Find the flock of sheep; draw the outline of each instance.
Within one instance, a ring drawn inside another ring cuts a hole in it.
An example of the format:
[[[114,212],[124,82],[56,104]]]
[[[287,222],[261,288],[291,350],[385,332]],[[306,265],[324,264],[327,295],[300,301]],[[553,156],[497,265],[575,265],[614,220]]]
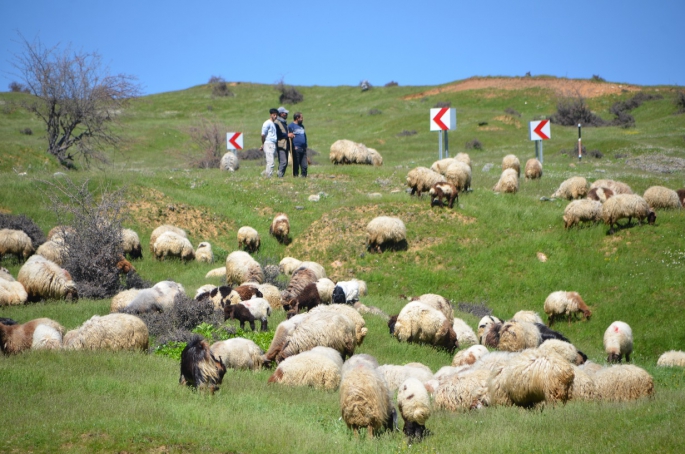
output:
[[[228,319],[267,331],[269,317],[276,311],[284,311],[287,318],[276,327],[272,343],[265,353],[252,341],[237,337],[210,345],[199,336],[192,339],[182,353],[180,383],[213,391],[220,386],[227,368],[254,370],[276,366],[267,382],[291,386],[307,386],[339,392],[342,419],[352,431],[366,427],[368,435],[397,428],[397,408],[404,420],[404,433],[411,438],[423,438],[433,408],[457,411],[500,405],[532,406],[577,400],[628,400],[654,395],[653,379],[644,369],[631,365],[603,366],[592,362],[565,337],[550,328],[559,317],[573,322],[578,314],[588,321],[593,313],[577,292],[561,291],[552,292],[541,306],[548,318],[546,325],[536,311],[521,311],[507,322],[491,315],[482,318],[475,331],[464,320],[454,317],[453,305],[442,295],[426,294],[412,299],[393,317],[360,301],[368,292],[366,282],[359,280],[332,282],[321,264],[285,257],[276,271],[291,278],[283,291],[265,282],[265,269],[250,255],[261,247],[258,231],[246,225],[238,231],[238,249],[227,256],[224,266],[208,272],[206,278],[222,276],[226,285],[204,285],[197,290],[195,301],[209,300]],[[69,333],[58,323],[45,317],[20,324],[7,318],[0,319],[0,347],[5,355],[41,348],[132,350],[147,350],[149,341],[148,328],[136,314],[169,311],[186,289],[174,281],[160,281],[150,288],[124,290],[112,298],[109,315],[93,317]],[[70,234],[69,228],[59,228],[48,234],[49,241],[36,250],[24,231],[0,229],[0,255],[13,254],[25,261],[16,279],[5,269],[0,270],[0,305],[13,305],[40,299],[77,299],[78,291],[68,272],[59,266],[64,255],[64,235]],[[552,197],[573,200],[564,211],[565,228],[584,222],[604,220],[612,229],[619,219],[655,220],[654,209],[682,207],[684,192],[660,187],[649,188],[641,198],[623,183],[602,179],[589,186],[583,177],[574,177],[562,183]],[[364,316],[383,318],[396,341],[427,344],[454,354],[452,362],[436,372],[418,362],[403,365],[379,364],[373,356],[354,353],[368,333]],[[430,168],[418,167],[408,173],[407,182],[412,194],[430,193],[433,204],[452,206],[459,193],[471,189],[471,162],[468,154],[436,161]],[[195,250],[183,229],[166,224],[151,232],[150,251],[158,261],[169,257],[213,263],[211,244],[202,241]],[[400,218],[381,216],[367,225],[367,248],[374,253],[406,246],[406,227]],[[630,326],[617,320],[605,330],[604,343],[608,363],[629,362],[634,343]],[[348,141],[337,141],[331,148],[331,159],[341,163],[377,163],[373,150]],[[517,192],[521,163],[511,154],[503,159],[502,176],[493,190],[500,192]],[[281,243],[288,244],[290,232],[288,215],[281,213],[275,217],[268,232]],[[124,228],[122,252],[133,259],[143,256],[137,233]],[[685,353],[672,351],[663,354],[657,365],[685,367]],[[525,164],[525,178],[534,179],[542,177],[542,166],[534,158]],[[117,266],[126,273],[134,267],[123,257]]]

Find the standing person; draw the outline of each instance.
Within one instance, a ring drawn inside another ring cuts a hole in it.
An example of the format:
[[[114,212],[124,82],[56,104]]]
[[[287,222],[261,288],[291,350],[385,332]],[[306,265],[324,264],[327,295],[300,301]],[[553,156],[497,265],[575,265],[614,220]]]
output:
[[[302,177],[306,178],[308,166],[307,157],[307,138],[304,125],[303,124],[303,116],[301,112],[296,112],[294,115],[294,120],[288,127],[288,129],[294,136],[292,143],[293,147],[293,176],[297,178],[301,168]]]
[[[282,106],[277,109],[278,117],[275,122],[277,131],[277,150],[279,163],[278,176],[280,179],[284,176],[288,163],[288,154],[290,150],[289,141],[295,136],[288,131],[287,118],[289,111]]]
[[[275,123],[278,117],[278,110],[273,108],[269,110],[270,118],[263,123],[261,134],[262,145],[259,149],[264,151],[266,160],[266,170],[261,174],[267,177],[272,177],[274,165],[274,154],[276,153],[277,135],[277,129]]]

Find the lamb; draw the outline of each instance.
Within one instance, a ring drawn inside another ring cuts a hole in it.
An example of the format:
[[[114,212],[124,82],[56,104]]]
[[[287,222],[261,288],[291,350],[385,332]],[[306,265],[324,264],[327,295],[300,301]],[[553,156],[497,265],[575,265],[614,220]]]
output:
[[[680,198],[677,192],[671,189],[661,186],[652,186],[645,191],[643,197],[648,204],[653,209],[678,209],[682,207]]]
[[[358,429],[366,426],[368,439],[372,439],[375,431],[379,431],[382,427],[390,431],[395,427],[396,414],[390,393],[384,380],[380,373],[367,360],[355,361],[351,360],[353,365],[347,367],[343,366],[343,372],[340,387],[340,397],[341,415],[348,428],[353,430],[355,437],[358,437]]]
[[[255,320],[260,320],[260,331],[268,331],[268,317],[271,316],[272,310],[270,304],[263,298],[255,297],[251,299],[243,301],[240,303],[249,309],[250,313],[254,316]]]
[[[296,298],[309,284],[316,283],[318,280],[316,273],[310,269],[305,267],[300,267],[294,272],[286,290],[282,292],[281,296],[282,302],[287,302]]]
[[[55,239],[47,241],[38,247],[35,253],[51,261],[60,266],[62,266],[68,254],[67,248],[62,238],[55,238]]]
[[[136,272],[135,267],[121,254],[118,255],[118,260],[115,266],[120,274],[126,275],[130,272]]]
[[[174,305],[175,298],[179,294],[185,295],[185,289],[181,284],[173,281],[160,281],[150,288],[140,290],[133,298],[120,312],[125,312],[131,314],[139,314],[151,312],[168,312]]]
[[[463,192],[469,190],[471,185],[472,174],[470,166],[460,161],[456,161],[449,165],[444,175],[447,181],[455,186],[457,190]]]
[[[142,252],[142,248],[140,240],[138,234],[134,230],[125,228],[121,231],[122,237],[122,241],[123,253],[132,259],[139,259],[143,257]]]
[[[291,257],[286,257],[281,260],[279,264],[279,268],[280,272],[286,275],[292,275],[295,270],[301,266],[302,261],[296,259]]]
[[[262,356],[264,352],[256,343],[251,340],[239,337],[217,342],[211,345],[210,351],[214,357],[222,362],[226,368],[240,370],[258,370],[262,368],[263,364]]]
[[[399,341],[425,343],[446,349],[447,351],[452,352],[458,347],[457,337],[451,325],[452,319],[447,319],[443,313],[421,302],[415,301],[407,304],[400,312],[395,323],[393,334]]]
[[[166,232],[171,232],[175,233],[180,236],[186,238],[187,236],[184,230],[172,225],[165,224],[154,229],[152,233],[151,233],[149,246],[150,252],[154,254],[154,245],[159,236]]]
[[[310,283],[300,292],[298,296],[283,304],[284,309],[289,310],[288,315],[292,314],[293,315],[297,314],[301,309],[310,310],[322,303],[316,283]]]
[[[609,235],[614,233],[613,229],[614,225],[618,226],[618,220],[628,217],[628,222],[625,226],[629,226],[633,217],[641,224],[644,219],[647,219],[650,225],[654,224],[657,215],[651,209],[645,199],[635,194],[618,194],[608,200],[602,205],[602,217],[605,223],[610,226]]]
[[[103,349],[115,351],[121,350],[146,351],[149,344],[149,333],[146,324],[139,318],[133,315],[120,313],[115,313],[102,316],[95,315],[85,322],[78,328],[65,333],[63,340],[63,348],[69,350],[98,350]]]
[[[459,318],[453,318],[452,327],[456,334],[459,345],[463,348],[469,346],[478,344],[478,340],[474,331],[466,322]]]
[[[604,334],[604,345],[605,351],[608,355],[607,362],[620,362],[625,354],[626,362],[630,362],[630,358],[633,348],[633,341],[632,330],[627,323],[620,321],[614,321],[607,329]]]
[[[501,169],[504,171],[508,169],[512,169],[516,171],[518,177],[520,177],[520,162],[518,158],[513,154],[509,154],[504,157],[502,163]]]
[[[603,187],[609,189],[613,191],[614,195],[623,194],[633,194],[632,190],[627,184],[617,181],[606,179],[597,180],[590,185],[590,189]]]
[[[412,298],[411,301],[418,301],[434,308],[438,310],[443,313],[448,320],[452,320],[454,316],[453,309],[450,303],[443,296],[436,294],[424,294],[420,296]]]
[[[580,312],[585,319],[589,321],[592,313],[581,297],[577,292],[560,291],[556,291],[549,294],[544,303],[544,311],[548,317],[548,326],[552,326],[555,320],[559,316],[564,315],[568,317],[569,325],[573,316]]]
[[[233,172],[239,170],[240,166],[239,160],[237,155],[230,151],[223,155],[220,161],[220,167],[219,165],[220,170]]]
[[[63,327],[57,322],[48,318],[38,318],[22,324],[13,324],[7,319],[0,319],[0,351],[6,355],[17,354],[33,348],[58,348],[65,331]],[[58,343],[48,341],[56,338]],[[46,343],[46,335],[49,339]]]
[[[11,274],[7,268],[1,267],[0,268],[0,279],[3,279],[7,281],[11,282],[15,281],[14,277]]]
[[[456,199],[458,203],[458,191],[455,185],[446,181],[441,183],[437,183],[430,188],[429,193],[431,197],[431,206],[436,205],[440,206],[444,206],[443,199],[446,201],[449,208],[452,208]]]
[[[418,380],[423,384],[434,378],[434,375],[428,367],[420,363],[411,363],[401,366],[399,365],[385,364],[378,367],[385,380],[389,390],[392,392],[397,391],[408,378],[413,378]]]
[[[164,260],[167,256],[172,257],[179,257],[181,260],[186,261],[193,260],[195,256],[195,252],[191,243],[187,238],[171,231],[168,231],[161,234],[155,241],[153,248],[153,252],[156,259],[160,260]]]
[[[423,192],[429,191],[432,186],[438,183],[447,181],[444,176],[432,170],[425,167],[416,167],[408,172],[406,179],[408,187],[412,188],[411,195],[417,194],[420,198]]]
[[[430,397],[426,389],[421,381],[415,378],[409,378],[400,386],[397,399],[399,411],[402,416],[405,423],[403,431],[405,435],[411,439],[422,439],[427,433],[425,424],[431,414],[431,408]]]
[[[511,321],[521,321],[531,323],[543,323],[543,322],[538,313],[534,311],[522,310],[514,314]]]
[[[452,361],[451,366],[456,367],[466,365],[472,365],[478,360],[485,355],[489,353],[486,347],[482,345],[473,345],[468,348],[460,351],[456,353]]]
[[[500,330],[499,335],[498,349],[504,351],[516,352],[529,348],[535,348],[539,346],[542,341],[540,333],[537,328],[533,323],[514,321],[510,321],[503,324]]]
[[[54,263],[38,255],[34,255],[20,268],[17,279],[24,287],[28,295],[27,301],[33,302],[42,299],[65,299],[69,301],[78,300],[78,293],[77,288],[69,273]]]
[[[685,352],[672,350],[664,353],[660,356],[657,362],[657,366],[662,367],[685,367]]]
[[[290,225],[288,216],[284,213],[280,213],[275,216],[270,227],[269,233],[276,238],[278,242],[287,245],[289,242]]]
[[[331,312],[337,312],[351,319],[355,325],[355,333],[357,345],[358,346],[362,344],[368,331],[365,320],[358,311],[348,305],[342,304],[332,304],[330,305],[318,306],[310,311],[310,313]]]
[[[5,254],[14,255],[19,260],[27,260],[35,251],[32,241],[28,234],[21,230],[7,229],[0,229],[0,260]]]
[[[525,167],[525,180],[531,180],[538,179],[542,177],[542,165],[539,160],[535,158],[531,158],[526,162]]]
[[[356,338],[356,326],[354,321],[342,313],[324,312],[313,313],[299,323],[291,333],[281,351],[276,357],[277,363],[288,357],[311,349],[316,346],[330,347],[341,353],[344,358],[353,355],[357,343]]]
[[[587,192],[587,181],[584,177],[574,176],[562,182],[557,190],[552,194],[551,198],[560,198],[569,200],[582,198],[586,196]]]
[[[316,281],[316,286],[321,299],[322,304],[332,304],[332,295],[336,285],[334,282],[327,278],[322,278]]]
[[[564,226],[567,230],[568,229],[582,222],[587,222],[598,223],[602,218],[602,211],[603,207],[601,202],[589,199],[572,200],[566,207],[563,214]]]
[[[210,242],[200,242],[195,252],[195,261],[203,263],[214,263],[214,258],[212,248]]]
[[[224,315],[224,321],[231,319],[232,320],[238,320],[240,324],[240,328],[244,330],[244,326],[245,322],[248,322],[252,331],[256,331],[255,326],[255,318],[248,308],[242,304],[228,304],[223,307]]]
[[[396,217],[383,216],[379,216],[370,221],[367,226],[367,251],[380,253],[389,250],[402,250],[407,248],[407,244],[406,227],[402,220]]]
[[[291,356],[280,362],[276,370],[268,380],[268,383],[278,383],[289,386],[307,386],[330,391],[338,389],[341,379],[341,371],[342,361],[338,352],[333,349],[326,347],[316,347],[311,350],[307,351]],[[322,353],[322,349],[330,351],[330,353]],[[336,354],[339,361],[331,357]]]
[[[607,188],[601,187],[596,187],[590,189],[587,195],[587,199],[598,201],[604,204],[607,200],[615,195],[613,191]]]
[[[195,335],[182,351],[179,384],[184,385],[192,386],[197,389],[208,389],[212,394],[218,389],[221,384],[226,371],[226,366],[220,360],[215,358],[211,351],[207,342],[197,335]]]
[[[244,226],[239,229],[237,234],[238,244],[238,248],[247,252],[252,253],[256,252],[260,247],[260,237],[258,232],[253,228],[249,226]]]
[[[261,266],[249,253],[242,251],[234,251],[227,256],[226,261],[226,283],[234,285],[238,285],[243,282],[255,282],[261,284],[264,280],[264,272]]]
[[[508,193],[517,193],[519,186],[519,179],[516,170],[510,168],[503,171],[499,180],[493,188],[493,191],[497,192]]]
[[[616,365],[602,369],[595,373],[594,378],[600,399],[607,401],[626,401],[635,400],[644,397],[652,397],[654,393],[654,384],[653,377],[642,368],[632,365]]]
[[[352,304],[359,300],[359,282],[355,280],[349,281],[338,281],[332,292],[332,301],[336,304]]]
[[[0,306],[8,306],[24,304],[28,298],[28,294],[23,286],[20,282],[13,280],[12,281],[6,280],[0,277]]]

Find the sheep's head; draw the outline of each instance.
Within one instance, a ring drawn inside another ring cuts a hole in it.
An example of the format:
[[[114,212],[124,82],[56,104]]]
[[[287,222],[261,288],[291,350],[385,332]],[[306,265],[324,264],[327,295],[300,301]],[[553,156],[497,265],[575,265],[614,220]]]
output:
[[[450,321],[446,320],[443,323],[443,324],[437,334],[437,335],[441,337],[441,340],[438,345],[443,347],[451,353],[458,347],[458,342],[456,333],[451,325]]]
[[[388,327],[389,327],[389,331],[391,335],[394,334],[396,322],[397,322],[398,315],[394,315],[390,317],[387,323]]]
[[[583,309],[582,312],[585,319],[589,321],[591,317],[592,313],[590,309],[589,308],[587,309]]]
[[[575,362],[576,365],[580,365],[584,364],[587,360],[588,359],[586,354],[585,354],[579,350],[577,352],[577,356]]]
[[[612,352],[608,354],[607,362],[612,363],[620,363],[621,361],[621,355],[618,353]]]
[[[648,223],[649,225],[653,225],[655,223],[656,219],[656,214],[655,212],[650,210],[650,211],[647,217]]]

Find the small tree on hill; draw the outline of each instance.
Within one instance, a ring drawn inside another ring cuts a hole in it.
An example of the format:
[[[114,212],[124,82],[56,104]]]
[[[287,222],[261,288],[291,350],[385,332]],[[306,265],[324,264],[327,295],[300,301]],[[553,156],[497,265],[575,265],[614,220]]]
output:
[[[200,117],[198,121],[187,129],[190,139],[190,146],[191,150],[186,154],[186,159],[190,166],[197,168],[219,168],[222,156],[226,153],[226,128],[220,123]]]
[[[62,49],[57,46],[47,48],[38,40],[29,43],[21,34],[22,53],[16,54],[12,63],[28,92],[34,96],[31,100],[23,102],[22,106],[42,120],[46,128],[48,145],[47,152],[53,156],[66,168],[74,168],[74,152],[80,155],[87,164],[93,158],[103,161],[107,161],[101,151],[103,146],[116,146],[121,140],[115,129],[117,115],[126,101],[139,94],[139,87],[132,76],[120,74],[111,76],[103,66],[100,54],[72,51],[69,47]]]

